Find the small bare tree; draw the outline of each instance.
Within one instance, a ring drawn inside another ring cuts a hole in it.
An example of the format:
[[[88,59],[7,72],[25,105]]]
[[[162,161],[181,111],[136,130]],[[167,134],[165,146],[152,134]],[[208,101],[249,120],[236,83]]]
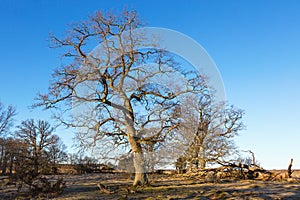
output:
[[[4,138],[6,139],[1,138],[2,160],[1,165],[2,174],[3,174],[7,173],[7,169],[9,169],[8,173],[11,175],[13,172],[15,165],[16,161],[17,161],[20,154],[20,148],[24,147],[23,146],[22,142],[21,142],[17,139],[11,138],[11,137],[9,138]]]
[[[1,102],[0,103],[0,137],[1,137],[8,132],[9,128],[11,128],[13,122],[13,118],[16,114],[16,109],[11,105],[9,105],[5,110],[5,108]]]
[[[2,170],[2,173],[5,173],[6,171],[8,155],[7,141],[5,138],[5,137],[9,131],[9,130],[13,124],[13,118],[16,114],[16,109],[12,106],[11,105],[6,108],[4,106],[0,101],[0,149],[0,166]]]
[[[39,167],[42,161],[46,148],[53,144],[57,143],[57,136],[53,134],[54,129],[52,128],[48,122],[42,120],[38,120],[37,123],[32,119],[21,122],[21,125],[17,126],[17,129],[16,134],[17,138],[25,144],[27,145],[28,156],[27,154],[26,157],[31,159],[30,160],[31,164],[34,168],[33,169],[33,173],[36,175],[40,174],[39,173]]]
[[[52,139],[54,142],[50,144],[47,148],[46,152],[47,159],[51,165],[52,173],[56,174],[58,173],[57,168],[57,164],[59,164],[63,162],[66,162],[68,158],[68,155],[66,151],[66,146],[58,136],[54,135],[54,138]]]

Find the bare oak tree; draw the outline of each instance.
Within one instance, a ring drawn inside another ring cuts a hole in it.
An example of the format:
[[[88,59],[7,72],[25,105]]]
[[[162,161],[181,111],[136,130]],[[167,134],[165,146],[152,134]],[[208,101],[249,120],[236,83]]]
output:
[[[33,168],[33,173],[36,175],[40,174],[39,173],[39,168],[43,159],[43,156],[45,152],[46,148],[53,144],[57,143],[57,136],[53,134],[54,129],[52,128],[48,122],[42,120],[38,120],[37,123],[32,119],[21,122],[21,125],[17,126],[17,129],[16,134],[17,138],[27,146],[27,149],[28,155],[25,155],[27,159],[28,157]]]
[[[19,165],[24,162],[24,159],[21,159],[21,156],[24,151],[24,150],[26,147],[26,145],[19,140],[11,137],[7,138],[2,138],[0,139],[1,143],[0,143],[2,151],[1,152],[1,166],[2,174],[9,173],[11,176],[13,173],[13,171],[16,172],[16,166]]]
[[[168,53],[158,48],[149,48],[159,44],[150,43],[142,33],[135,34],[134,30],[140,26],[136,13],[126,11],[119,15],[105,14],[98,12],[87,20],[71,26],[66,37],[61,39],[52,35],[53,47],[65,49],[66,63],[55,71],[47,94],[40,94],[37,98],[36,106],[42,106],[46,109],[55,108],[58,112],[57,119],[65,125],[78,128],[77,138],[83,146],[97,145],[98,140],[102,142],[101,147],[102,152],[107,150],[104,146],[109,145],[113,148],[117,148],[121,145],[125,148],[129,148],[133,155],[133,160],[135,171],[134,185],[142,185],[147,183],[143,150],[148,144],[162,142],[172,135],[179,124],[176,114],[178,105],[178,95],[191,90],[187,83],[180,83],[180,87],[174,87],[170,89],[168,83],[174,83],[174,73],[178,70],[174,61]],[[67,112],[73,109],[74,119],[69,119]],[[90,54],[92,46],[100,44],[100,49],[96,48]],[[147,132],[151,127],[155,132]],[[164,84],[159,84],[161,80],[165,80]],[[85,111],[84,107],[89,109]]]
[[[13,118],[16,114],[16,110],[13,106],[9,105],[5,110],[5,108],[1,102],[0,103],[0,137],[1,137],[5,134],[6,134],[9,129],[12,126]]]
[[[6,108],[4,106],[0,101],[0,149],[0,166],[2,170],[2,173],[6,173],[7,161],[9,155],[8,150],[7,139],[5,139],[5,137],[9,131],[9,130],[13,124],[13,118],[16,114],[16,111],[14,107],[10,105]]]
[[[192,137],[191,142],[185,156],[185,161],[189,163],[190,168],[197,168],[204,169],[208,163],[216,163],[219,159],[224,159],[234,152],[235,146],[232,138],[238,134],[238,132],[244,128],[244,126],[241,120],[244,114],[243,110],[235,108],[234,106],[230,106],[223,102],[219,102],[215,99],[213,90],[209,87],[205,87],[200,94],[198,94],[185,100],[185,105],[189,106],[182,109],[186,109],[183,124],[184,124],[183,129],[187,137]]]
[[[57,135],[54,135],[53,139],[51,140],[55,141],[48,146],[46,152],[47,159],[50,164],[52,173],[56,174],[58,173],[57,168],[57,164],[60,164],[67,161],[68,157],[68,155],[66,151],[66,146],[62,141]]]

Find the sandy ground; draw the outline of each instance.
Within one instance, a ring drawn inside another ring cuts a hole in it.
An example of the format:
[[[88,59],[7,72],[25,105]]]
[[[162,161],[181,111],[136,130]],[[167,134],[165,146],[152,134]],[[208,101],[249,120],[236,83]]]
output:
[[[274,182],[268,181],[241,180],[237,181],[231,180],[224,180],[217,182],[212,182],[208,183],[203,180],[194,178],[187,178],[181,175],[149,175],[150,185],[146,187],[142,187],[135,189],[131,188],[132,181],[130,176],[126,174],[87,174],[83,175],[64,175],[67,187],[59,197],[53,198],[58,200],[81,199],[142,199],[199,199],[300,199],[300,183],[294,183],[283,181],[278,181]],[[0,186],[0,199],[26,199],[26,198],[14,196],[17,188],[13,185]],[[96,183],[100,183],[108,187],[108,190],[112,192],[111,194],[107,194],[99,190]],[[38,199],[48,199],[47,197]]]

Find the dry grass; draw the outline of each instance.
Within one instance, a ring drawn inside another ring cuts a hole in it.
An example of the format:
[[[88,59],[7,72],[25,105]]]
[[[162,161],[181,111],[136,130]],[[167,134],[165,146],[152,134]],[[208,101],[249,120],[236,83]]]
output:
[[[293,183],[284,181],[278,182],[270,182],[243,180],[238,181],[228,180],[219,181],[218,183],[205,183],[204,180],[187,178],[181,175],[150,175],[150,185],[146,187],[142,187],[135,189],[131,188],[132,181],[128,175],[122,174],[88,174],[84,175],[65,175],[64,178],[67,183],[67,187],[61,196],[54,199],[62,200],[77,199],[149,199],[206,199],[300,199],[300,183],[295,182]],[[0,187],[0,199],[16,199],[15,193],[16,189],[14,185],[6,185]],[[114,192],[111,194],[102,193],[96,185],[100,182],[108,188],[108,190]]]

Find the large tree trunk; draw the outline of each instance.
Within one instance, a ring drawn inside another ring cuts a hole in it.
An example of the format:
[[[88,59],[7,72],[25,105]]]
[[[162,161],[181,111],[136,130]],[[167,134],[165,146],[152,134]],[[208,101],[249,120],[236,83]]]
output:
[[[126,121],[126,128],[128,139],[133,155],[133,160],[135,171],[135,178],[133,184],[135,186],[140,185],[144,185],[148,183],[148,181],[146,173],[144,160],[143,153],[141,145],[138,141],[136,130],[134,126],[134,119],[133,110],[130,102],[131,101],[126,98],[125,97],[125,102],[124,104],[127,111],[128,112],[124,112]]]
[[[199,151],[200,157],[199,155],[200,168],[201,170],[205,169],[206,165],[205,152],[203,146],[201,146],[199,147]]]
[[[135,186],[139,185],[143,185],[147,184],[148,180],[147,179],[147,175],[146,175],[144,163],[143,156],[142,152],[135,152],[134,151],[133,156],[134,154],[133,159],[135,170],[135,177],[133,185]]]
[[[135,186],[140,185],[144,185],[148,183],[148,181],[145,169],[144,162],[143,154],[141,146],[137,141],[136,138],[131,135],[129,135],[128,138],[132,152],[133,152],[133,160],[135,171],[135,178],[133,184]]]

